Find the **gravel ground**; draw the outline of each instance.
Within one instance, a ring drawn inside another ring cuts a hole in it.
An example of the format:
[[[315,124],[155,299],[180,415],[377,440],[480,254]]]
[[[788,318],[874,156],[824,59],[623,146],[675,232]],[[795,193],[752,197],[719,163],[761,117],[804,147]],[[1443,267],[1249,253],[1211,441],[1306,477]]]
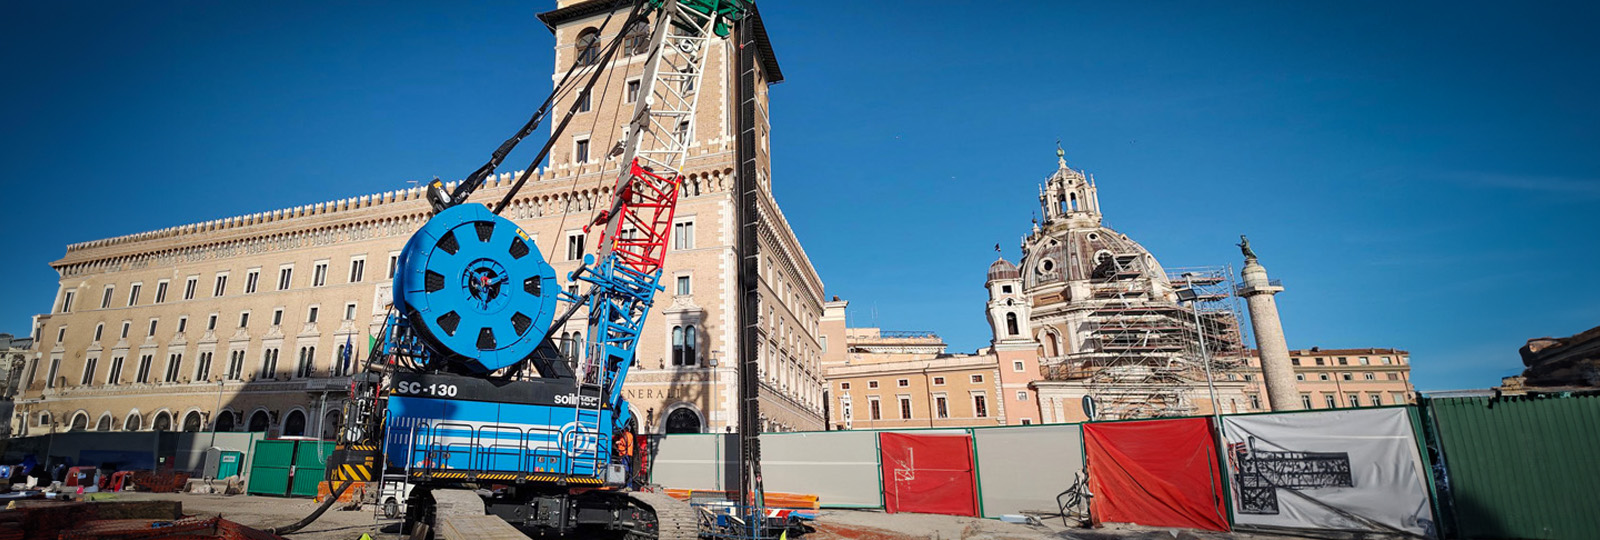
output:
[[[987,519],[925,514],[891,514],[868,510],[822,510],[816,523],[816,531],[803,536],[803,540],[1178,540],[1262,540],[1283,537],[1238,533],[1224,533],[1114,525],[1092,530],[1064,528],[1059,520],[1039,525],[1016,524]],[[251,527],[262,529],[290,524],[309,514],[318,506],[309,500],[241,495],[230,496],[199,494],[161,494],[124,492],[117,495],[121,500],[179,500],[186,514],[215,515]],[[295,534],[285,536],[293,540],[354,540],[367,532],[377,540],[398,538],[398,522],[376,523],[370,506],[356,511],[329,510],[315,522]]]
[[[237,495],[231,496],[200,494],[124,492],[117,494],[119,500],[181,500],[185,514],[199,514],[207,517],[217,515],[240,524],[259,529],[288,525],[311,513],[319,505],[308,499]],[[283,536],[295,540],[355,540],[365,533],[371,533],[374,539],[382,540],[370,506],[356,511],[327,510],[319,519],[295,534]],[[388,538],[395,538],[397,525],[385,524],[389,531]]]

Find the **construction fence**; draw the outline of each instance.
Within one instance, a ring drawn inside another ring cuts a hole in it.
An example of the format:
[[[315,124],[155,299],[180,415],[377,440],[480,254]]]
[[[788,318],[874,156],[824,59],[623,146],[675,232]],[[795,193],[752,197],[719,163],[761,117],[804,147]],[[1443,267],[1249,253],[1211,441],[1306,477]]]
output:
[[[815,495],[823,507],[999,517],[1011,514],[1058,515],[1072,493],[1089,495],[1087,513],[1095,521],[1210,530],[1433,538],[1498,538],[1577,539],[1600,538],[1600,497],[1592,488],[1600,478],[1600,463],[1590,455],[1600,444],[1600,396],[1424,399],[1421,405],[1005,427],[778,433],[762,435],[764,487],[768,492]],[[652,482],[674,489],[725,491],[736,477],[734,435],[694,434],[659,437],[652,452]]]

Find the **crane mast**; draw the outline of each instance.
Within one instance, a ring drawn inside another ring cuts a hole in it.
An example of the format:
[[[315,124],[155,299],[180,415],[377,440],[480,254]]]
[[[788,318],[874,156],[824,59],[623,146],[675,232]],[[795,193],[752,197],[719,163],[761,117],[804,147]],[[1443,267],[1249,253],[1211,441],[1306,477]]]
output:
[[[329,462],[328,480],[342,482],[341,492],[354,482],[396,477],[407,487],[405,529],[427,535],[441,507],[457,508],[486,492],[483,510],[544,534],[568,534],[585,530],[621,531],[638,538],[693,539],[696,519],[683,504],[660,494],[626,491],[634,482],[637,462],[624,431],[635,423],[622,392],[662,276],[709,51],[752,6],[744,0],[637,0],[621,28],[649,19],[652,25],[641,87],[621,143],[620,168],[607,208],[583,229],[600,228],[597,250],[566,276],[567,284],[587,283],[583,293],[563,291],[553,269],[520,226],[499,215],[533,171],[529,166],[494,210],[467,200],[518,143],[532,133],[575,77],[588,79],[581,92],[592,90],[622,41],[620,32],[590,70],[577,61],[532,119],[493,153],[492,159],[450,190],[436,179],[425,191],[435,214],[409,239],[399,258],[393,286],[394,304],[366,368],[355,375],[338,446]],[[573,360],[558,350],[553,338],[577,311],[587,306],[584,354]],[[573,103],[535,159],[542,162],[578,109]]]

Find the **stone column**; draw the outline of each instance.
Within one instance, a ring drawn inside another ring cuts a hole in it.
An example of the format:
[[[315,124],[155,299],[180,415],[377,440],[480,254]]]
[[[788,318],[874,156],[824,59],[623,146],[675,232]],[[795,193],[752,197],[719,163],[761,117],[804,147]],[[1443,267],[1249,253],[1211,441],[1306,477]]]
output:
[[[1302,410],[1297,384],[1274,296],[1284,288],[1269,281],[1266,269],[1258,263],[1254,253],[1250,251],[1247,242],[1242,246],[1245,250],[1246,264],[1242,271],[1243,284],[1239,294],[1246,299],[1264,375],[1264,380],[1270,406],[1273,411]]]

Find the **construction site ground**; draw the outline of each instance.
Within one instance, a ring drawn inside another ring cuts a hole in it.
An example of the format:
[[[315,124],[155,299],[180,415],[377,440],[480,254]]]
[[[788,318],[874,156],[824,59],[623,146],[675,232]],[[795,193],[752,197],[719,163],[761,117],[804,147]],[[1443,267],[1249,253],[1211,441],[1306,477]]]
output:
[[[1030,540],[1063,539],[1099,540],[1127,539],[1146,540],[1204,540],[1281,538],[1273,536],[1111,525],[1101,529],[1066,529],[1058,518],[1042,526],[1008,523],[997,520],[926,514],[894,514],[865,510],[823,510],[815,523],[816,531],[800,537],[809,540]],[[226,519],[258,529],[287,525],[307,516],[318,505],[307,499],[235,495],[231,496],[204,494],[123,492],[118,494],[118,500],[181,500],[185,513],[206,516],[220,515]],[[356,540],[365,532],[375,539],[397,538],[397,522],[376,524],[370,505],[354,511],[331,509],[315,522],[287,538],[298,540]]]

